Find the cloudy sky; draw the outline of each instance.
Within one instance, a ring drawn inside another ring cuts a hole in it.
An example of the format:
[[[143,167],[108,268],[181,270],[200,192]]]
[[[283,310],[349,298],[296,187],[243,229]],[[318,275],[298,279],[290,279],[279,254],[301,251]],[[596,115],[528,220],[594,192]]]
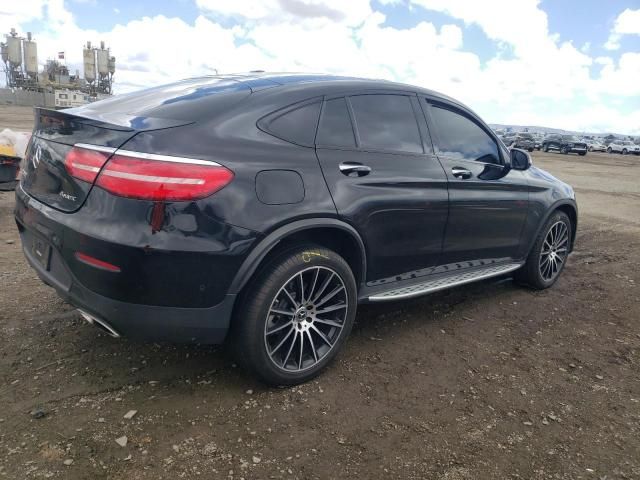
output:
[[[241,72],[250,70],[324,72],[382,78],[425,86],[462,100],[489,122],[537,125],[587,131],[611,131],[640,135],[640,0],[243,0],[17,0],[0,2],[0,33],[15,27],[21,34],[32,31],[38,44],[40,63],[64,50],[70,70],[80,69],[82,46],[89,39],[94,45],[104,39],[117,59],[115,92],[124,92],[201,74]]]

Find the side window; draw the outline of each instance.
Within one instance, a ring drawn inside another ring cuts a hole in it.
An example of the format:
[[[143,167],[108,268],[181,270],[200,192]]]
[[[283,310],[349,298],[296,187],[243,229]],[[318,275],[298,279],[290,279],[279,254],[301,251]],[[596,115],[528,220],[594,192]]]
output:
[[[318,145],[355,148],[356,144],[351,121],[347,107],[346,102],[344,98],[337,98],[325,102],[320,121],[316,142]]]
[[[350,97],[360,141],[362,148],[366,148],[417,153],[423,153],[422,142],[410,98],[403,95],[360,95]]]
[[[444,155],[457,159],[499,164],[501,163],[497,144],[479,125],[466,117],[447,109],[433,106],[431,110],[438,136],[438,150]]]
[[[283,112],[276,112],[263,118],[258,122],[258,126],[263,130],[270,134],[288,142],[303,146],[313,147],[320,110],[320,101],[308,104]]]

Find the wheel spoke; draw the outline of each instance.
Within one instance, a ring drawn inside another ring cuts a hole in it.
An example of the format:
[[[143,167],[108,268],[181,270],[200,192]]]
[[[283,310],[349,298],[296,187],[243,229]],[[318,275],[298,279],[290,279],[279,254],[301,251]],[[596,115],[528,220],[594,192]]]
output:
[[[289,321],[273,329],[267,331],[266,334],[267,335],[271,335],[277,332],[282,330],[288,326],[289,326],[293,325],[293,321]]]
[[[546,263],[550,261],[550,257],[548,254],[547,256],[541,257],[540,264],[541,269]]]
[[[286,284],[283,288],[284,293],[285,293],[292,304],[293,304],[294,308],[297,308],[299,305],[293,298],[289,292],[287,291],[286,286]]]
[[[342,324],[339,323],[333,320],[324,319],[316,318],[315,321],[320,323],[325,324],[336,327],[341,328],[342,328]]]
[[[321,338],[325,343],[331,347],[333,345],[329,340],[316,326],[312,324],[311,327]]]
[[[318,356],[315,347],[310,330],[307,330],[306,333],[308,337],[309,342],[311,346],[312,352],[314,357],[314,361],[317,362],[318,360]]]
[[[302,272],[301,272],[298,277],[300,280],[300,299],[301,297],[300,304],[305,303],[304,286],[303,277]]]
[[[346,304],[339,304],[329,307],[327,307],[321,310],[316,311],[316,315],[319,315],[327,313],[344,308],[348,307],[347,306]]]
[[[272,313],[274,313],[280,315],[284,315],[293,317],[295,313],[291,311],[287,311],[275,308],[273,308],[269,311]]]
[[[292,329],[284,336],[280,342],[270,353],[272,355],[282,346],[289,337],[294,330],[294,328],[290,328]]]
[[[314,274],[314,278],[312,282],[311,289],[310,287],[308,298],[313,298],[313,295],[316,285],[320,270],[319,268],[316,268]]]
[[[335,273],[331,272],[322,284],[318,292],[312,301],[312,303],[315,303],[324,292],[327,287],[332,279]]]
[[[327,295],[321,300],[319,302],[315,303],[315,306],[318,307],[322,305],[339,293],[339,292],[343,290],[345,288],[341,285],[337,287]]]
[[[299,354],[298,369],[302,369],[302,365],[304,348],[304,340],[305,336],[302,331],[301,333],[300,331],[300,347]]]
[[[298,335],[298,331],[293,328],[294,333],[294,337],[292,341],[286,356],[282,364],[282,367],[286,369],[286,365],[290,357],[292,351],[296,342]]]

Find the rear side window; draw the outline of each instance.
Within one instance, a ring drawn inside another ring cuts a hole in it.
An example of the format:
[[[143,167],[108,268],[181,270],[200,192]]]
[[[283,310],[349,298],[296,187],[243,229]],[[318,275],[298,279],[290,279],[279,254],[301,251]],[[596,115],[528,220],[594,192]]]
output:
[[[316,143],[319,145],[341,147],[355,148],[356,144],[351,121],[347,107],[346,102],[344,98],[337,98],[325,102],[320,121]]]
[[[471,119],[447,109],[434,106],[431,110],[437,133],[437,145],[440,153],[450,158],[499,164],[501,163],[497,144],[489,134]]]
[[[367,148],[379,150],[400,151],[414,153],[423,153],[422,142],[410,98],[402,95],[357,95],[349,98],[354,112],[357,129],[362,149]]]
[[[288,142],[303,146],[313,147],[320,110],[320,101],[309,103],[299,107],[282,112],[276,112],[262,119],[258,122],[258,126],[263,130],[270,134]]]

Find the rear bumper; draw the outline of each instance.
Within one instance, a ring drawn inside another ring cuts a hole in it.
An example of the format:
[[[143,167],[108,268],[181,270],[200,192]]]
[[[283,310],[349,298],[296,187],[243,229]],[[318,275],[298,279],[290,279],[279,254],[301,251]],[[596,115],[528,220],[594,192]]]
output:
[[[22,246],[25,257],[43,282],[54,288],[60,297],[67,302],[105,323],[119,335],[147,341],[168,341],[180,343],[195,342],[209,344],[222,343],[226,337],[235,300],[235,295],[229,294],[217,305],[207,308],[190,308],[143,305],[118,301],[103,296],[91,291],[79,283],[60,260],[59,254],[56,250],[52,250],[49,269],[45,268],[34,256],[27,242],[28,235],[21,231]]]
[[[113,209],[118,199],[97,201],[72,214],[62,213],[30,197],[17,186],[15,216],[25,257],[43,281],[54,288],[64,300],[104,323],[120,335],[146,340],[179,342],[222,343],[228,330],[236,295],[228,287],[254,240],[252,232],[225,224],[209,217],[207,226],[216,225],[216,230],[207,232],[199,238],[185,235],[168,219],[169,228],[148,235],[149,225],[138,220],[130,214],[122,220],[123,227],[104,228],[104,223],[95,219],[108,215],[99,210],[100,206]],[[75,256],[79,251],[121,267],[116,273],[79,262]],[[174,204],[167,207],[175,210],[180,207]],[[99,236],[101,230],[111,237]],[[192,213],[195,206],[189,204]]]

